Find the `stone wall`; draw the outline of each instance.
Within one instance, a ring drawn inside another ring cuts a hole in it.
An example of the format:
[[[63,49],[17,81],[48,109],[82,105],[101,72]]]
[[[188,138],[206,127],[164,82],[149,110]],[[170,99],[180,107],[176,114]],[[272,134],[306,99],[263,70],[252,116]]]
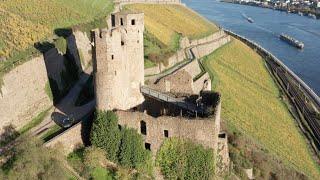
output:
[[[166,60],[164,61],[166,62],[161,62],[154,67],[146,69],[145,70],[145,75],[152,75],[160,73],[170,68],[183,61],[187,59],[184,49],[180,49]]]
[[[221,174],[225,173],[229,171],[230,161],[228,146],[228,139],[226,133],[220,133],[218,137],[218,146],[216,162],[216,167],[217,165],[216,172],[217,174]]]
[[[53,147],[58,145],[62,145],[62,152],[66,154],[67,155],[77,148],[78,147],[85,144],[83,144],[82,135],[82,125],[80,122],[69,129],[65,131],[59,135],[55,137],[49,141],[45,143],[45,146],[48,147]]]
[[[208,148],[212,148],[214,151],[217,150],[218,142],[218,134],[220,126],[216,126],[217,123],[220,124],[220,116],[216,116],[211,119],[187,119],[182,117],[178,117],[162,116],[155,118],[144,113],[138,112],[134,112],[116,111],[119,118],[119,123],[121,126],[125,126],[136,129],[144,138],[144,142],[149,144],[153,155],[156,155],[156,153],[160,148],[164,140],[166,139],[165,134],[165,129],[167,132],[169,137],[176,137],[190,140],[196,143],[202,144],[204,146]],[[146,129],[145,135],[141,130],[141,123],[145,123]]]
[[[81,69],[83,70],[87,68],[92,59],[91,48],[91,43],[86,33],[79,31],[75,31],[70,36],[66,38],[68,47],[70,53],[76,60],[77,66],[78,64],[80,71]]]
[[[161,72],[160,67],[160,65],[158,64],[155,66],[150,68],[144,69],[145,76],[146,75],[152,75],[159,74]]]
[[[197,60],[194,60],[192,61],[182,68],[180,69],[183,70],[184,70],[190,74],[192,78],[196,77],[197,75],[201,73],[202,70],[201,69],[199,66],[199,64]]]
[[[1,88],[0,99],[0,131],[5,126],[11,124],[19,129],[30,121],[34,117],[41,112],[50,107],[52,103],[45,91],[45,86],[48,81],[47,73],[45,64],[43,56],[39,56],[28,61],[16,67],[9,72],[4,75],[3,80],[4,83]]]
[[[192,48],[192,52],[194,53],[195,57],[199,59],[207,55],[208,55],[225,44],[231,41],[230,36],[226,35],[223,36],[210,42],[203,44],[198,45]]]
[[[161,72],[185,60],[186,60],[185,50],[184,49],[180,49],[182,50],[179,50],[173,55],[167,59],[165,63],[164,62],[160,62],[159,67]]]
[[[208,72],[207,72],[200,77],[200,78],[195,81],[193,81],[193,91],[195,94],[199,94],[200,92],[200,91],[204,90],[211,91],[211,80]]]
[[[152,75],[160,73],[176,65],[176,64],[188,59],[187,54],[186,56],[186,52],[190,47],[195,57],[199,59],[211,53],[215,50],[222,46],[230,41],[230,37],[223,32],[225,31],[220,31],[206,37],[199,39],[194,40],[190,40],[186,37],[181,38],[180,43],[180,50],[176,52],[176,53],[166,60],[166,64],[162,62],[156,66],[151,68],[145,69],[145,75]]]
[[[154,85],[150,85],[151,88],[164,92],[170,92],[174,94],[180,93],[193,94],[194,94],[193,89],[193,80],[192,76],[186,71],[184,70],[180,70],[175,73],[161,79],[158,83]]]

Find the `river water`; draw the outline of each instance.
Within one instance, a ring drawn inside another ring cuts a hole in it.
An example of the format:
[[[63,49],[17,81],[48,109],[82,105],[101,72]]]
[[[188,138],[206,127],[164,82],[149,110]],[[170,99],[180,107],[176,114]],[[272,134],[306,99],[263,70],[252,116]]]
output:
[[[284,12],[256,7],[225,3],[214,0],[182,0],[183,3],[208,19],[218,24],[222,27],[245,37],[257,43],[269,51],[277,57],[294,72],[319,96],[320,94],[320,20],[315,20],[307,17],[299,16],[295,14],[288,14]],[[301,41],[305,44],[305,48],[300,50],[278,39],[281,33],[285,33]],[[243,17],[245,16],[251,17],[254,21],[254,23],[250,23]]]

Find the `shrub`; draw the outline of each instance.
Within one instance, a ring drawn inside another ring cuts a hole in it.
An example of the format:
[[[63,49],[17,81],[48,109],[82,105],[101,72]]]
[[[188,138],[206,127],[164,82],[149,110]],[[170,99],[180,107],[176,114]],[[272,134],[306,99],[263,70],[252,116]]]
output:
[[[98,168],[94,168],[94,169],[91,173],[91,178],[89,179],[98,180],[112,180],[114,179],[112,173],[108,170],[104,168],[100,167],[96,167]]]
[[[91,141],[92,145],[93,145],[102,149],[106,151],[106,157],[110,160],[116,162],[117,162],[117,156],[119,148],[121,135],[119,129],[118,130],[117,118],[116,114],[114,112],[110,111],[104,112],[106,111],[100,111],[96,113],[96,115],[95,120],[94,120],[90,136]]]
[[[68,163],[80,174],[82,175],[83,171],[84,173],[85,167],[83,162],[84,160],[84,156],[85,148],[83,147],[81,147],[76,149],[67,156]]]
[[[7,167],[7,179],[67,179],[68,172],[64,167],[62,163],[62,157],[64,156],[59,156],[58,152],[51,149],[45,148],[40,140],[36,138],[29,136],[22,136],[17,139],[17,143],[14,148],[10,151],[14,153],[10,161],[11,165]]]
[[[194,144],[191,142],[178,139],[169,139],[164,142],[157,156],[157,165],[159,165],[164,176],[168,179],[200,179],[198,180],[207,179],[212,179],[214,174],[214,155],[212,149],[205,149],[203,146]]]
[[[138,134],[136,130],[127,128],[123,128],[121,133],[122,135],[119,153],[119,160],[120,164],[126,167],[133,168],[137,168],[143,166],[147,159],[147,153],[148,153],[143,146],[143,141],[142,136]]]
[[[86,167],[90,168],[99,167],[103,167],[106,163],[107,162],[106,155],[105,151],[99,148],[95,147],[90,147],[86,149],[85,148],[84,159],[84,163]]]

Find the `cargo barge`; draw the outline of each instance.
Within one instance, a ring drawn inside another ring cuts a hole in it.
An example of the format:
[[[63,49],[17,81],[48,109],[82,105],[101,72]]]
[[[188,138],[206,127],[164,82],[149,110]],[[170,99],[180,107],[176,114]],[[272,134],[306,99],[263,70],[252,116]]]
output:
[[[252,18],[247,16],[246,14],[242,13],[242,15],[248,22],[253,23],[254,21]]]
[[[295,48],[303,49],[304,47],[304,43],[301,42],[293,38],[288,35],[284,34],[281,34],[280,37],[280,39],[290,44],[291,45],[297,47]]]

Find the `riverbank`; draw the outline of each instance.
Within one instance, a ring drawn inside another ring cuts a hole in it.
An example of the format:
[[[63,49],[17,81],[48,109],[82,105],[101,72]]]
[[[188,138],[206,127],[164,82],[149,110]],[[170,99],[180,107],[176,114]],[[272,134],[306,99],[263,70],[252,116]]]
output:
[[[258,4],[254,2],[247,2],[235,0],[221,0],[220,2],[236,4],[250,6],[264,8],[271,9],[279,11],[283,11],[288,13],[297,14],[301,16],[304,16],[309,17],[315,19],[320,19],[320,11],[313,10],[300,8],[290,7],[289,8],[285,7],[279,7],[268,4],[258,3],[260,4]]]

